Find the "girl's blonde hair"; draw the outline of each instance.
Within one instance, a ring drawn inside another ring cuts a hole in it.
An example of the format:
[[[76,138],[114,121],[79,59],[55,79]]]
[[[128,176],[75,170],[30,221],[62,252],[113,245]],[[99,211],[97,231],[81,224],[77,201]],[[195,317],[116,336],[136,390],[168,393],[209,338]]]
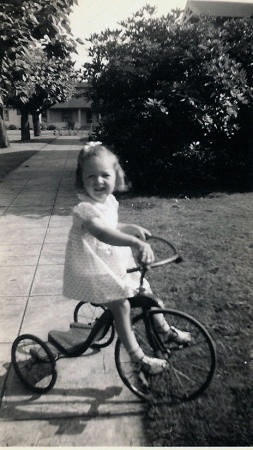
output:
[[[84,146],[84,147],[80,152],[78,156],[77,168],[76,173],[76,180],[75,185],[77,189],[84,189],[83,175],[83,169],[86,161],[93,156],[97,156],[98,157],[103,154],[109,156],[114,162],[114,167],[116,175],[115,190],[120,192],[127,190],[125,179],[125,174],[119,162],[118,158],[109,148],[105,146],[100,142],[91,142]]]

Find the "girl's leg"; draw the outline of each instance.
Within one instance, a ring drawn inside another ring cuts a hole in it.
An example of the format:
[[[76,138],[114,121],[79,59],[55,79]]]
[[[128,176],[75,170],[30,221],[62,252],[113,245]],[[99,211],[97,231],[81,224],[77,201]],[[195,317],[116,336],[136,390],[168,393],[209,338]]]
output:
[[[153,358],[146,356],[140,347],[137,341],[131,325],[131,319],[130,312],[131,308],[128,300],[124,299],[107,303],[105,306],[110,309],[114,317],[114,321],[116,330],[119,337],[121,341],[129,355],[132,362],[135,363],[140,364],[140,369],[144,370],[151,374],[157,374],[164,370],[167,365],[166,361],[161,359]]]
[[[163,314],[155,314],[153,317],[155,325],[156,330],[165,340],[166,341],[173,341],[179,344],[188,344],[191,340],[191,335],[190,333],[185,331],[179,330],[172,326],[171,328],[164,318]],[[166,307],[161,299],[159,299],[159,303],[160,307],[164,309]],[[150,293],[152,293],[151,287],[147,283],[146,287],[146,291]],[[155,308],[150,308],[153,309],[157,309]]]
[[[164,314],[154,314],[153,319],[154,319],[155,327],[158,333],[162,335],[165,339],[167,341],[173,341],[179,344],[188,344],[191,340],[191,335],[189,332],[176,329],[175,327],[169,325],[166,321],[163,315]],[[160,305],[163,309],[164,307],[163,302],[161,300]]]
[[[115,328],[120,339],[122,343],[133,360],[139,361],[143,358],[144,354],[137,341],[134,333],[132,329],[130,311],[131,308],[128,299],[113,301],[104,305],[111,310],[114,317]]]

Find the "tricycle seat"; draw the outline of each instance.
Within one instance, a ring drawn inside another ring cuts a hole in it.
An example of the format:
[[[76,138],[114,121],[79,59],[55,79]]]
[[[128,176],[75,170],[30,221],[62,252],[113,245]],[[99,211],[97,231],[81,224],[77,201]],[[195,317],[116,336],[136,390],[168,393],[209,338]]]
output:
[[[83,346],[83,353],[88,349],[85,347],[85,343],[91,331],[92,326],[87,326],[84,328],[71,328],[67,331],[63,331],[53,330],[49,332],[48,337],[48,341],[52,344],[64,354],[70,356],[74,355],[74,354],[79,352],[79,351]]]

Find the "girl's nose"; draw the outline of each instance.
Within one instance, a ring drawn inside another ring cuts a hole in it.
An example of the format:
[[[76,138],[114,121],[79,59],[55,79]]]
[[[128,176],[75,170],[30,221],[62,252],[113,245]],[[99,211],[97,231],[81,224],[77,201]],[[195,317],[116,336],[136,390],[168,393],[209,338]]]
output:
[[[97,179],[98,184],[103,184],[103,177],[99,176]]]

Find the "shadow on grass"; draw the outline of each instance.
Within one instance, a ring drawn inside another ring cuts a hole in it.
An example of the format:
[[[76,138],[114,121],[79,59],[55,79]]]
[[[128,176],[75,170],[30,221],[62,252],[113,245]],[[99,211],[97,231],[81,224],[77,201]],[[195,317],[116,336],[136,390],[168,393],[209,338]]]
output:
[[[39,151],[31,150],[29,151],[23,151],[11,153],[8,153],[0,154],[0,182],[2,182],[7,175],[12,171],[18,167],[28,159],[36,154]]]
[[[128,191],[120,193],[116,193],[117,198],[119,201],[124,200],[132,200],[138,198],[139,203],[141,203],[141,199],[144,198],[146,202],[147,197],[154,199],[186,199],[213,198],[217,198],[224,197],[228,195],[239,194],[245,194],[253,192],[253,187],[237,188],[239,187],[231,187],[230,189],[221,187],[217,187],[215,188],[205,188],[173,189],[175,188],[161,190],[163,189],[155,190],[157,189],[143,189],[145,190],[130,188]]]

